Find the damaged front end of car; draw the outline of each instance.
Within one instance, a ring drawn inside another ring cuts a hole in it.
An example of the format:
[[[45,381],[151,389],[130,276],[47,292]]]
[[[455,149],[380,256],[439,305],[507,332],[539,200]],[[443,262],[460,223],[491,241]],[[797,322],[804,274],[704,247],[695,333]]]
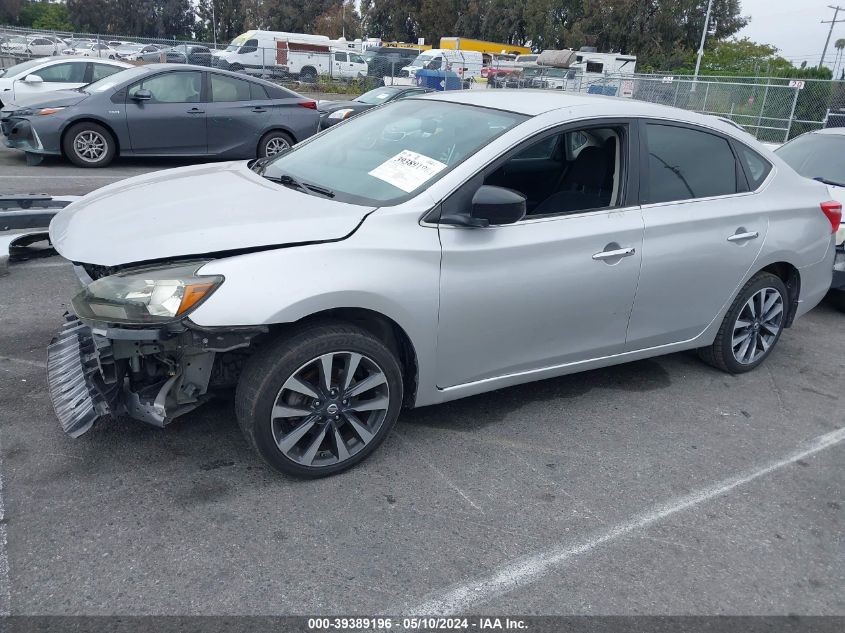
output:
[[[64,431],[73,437],[82,435],[101,419],[125,415],[161,427],[205,402],[217,392],[234,386],[254,338],[266,332],[262,327],[215,329],[201,328],[190,322],[188,314],[208,297],[223,281],[222,277],[199,275],[198,270],[206,261],[121,270],[92,280],[73,299],[74,314],[66,314],[67,322],[48,348],[47,370],[49,390],[54,409]]]

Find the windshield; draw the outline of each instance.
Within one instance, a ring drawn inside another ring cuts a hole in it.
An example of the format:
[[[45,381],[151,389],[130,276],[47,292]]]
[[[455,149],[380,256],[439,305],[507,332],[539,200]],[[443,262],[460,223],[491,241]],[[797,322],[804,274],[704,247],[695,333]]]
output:
[[[401,88],[389,88],[385,87],[372,90],[354,99],[355,101],[370,105],[378,105],[387,101],[401,90]]]
[[[421,54],[415,58],[408,66],[415,67],[422,67],[434,58],[431,55]]]
[[[0,71],[0,76],[12,78],[25,73],[31,69],[43,64],[44,63],[43,59],[34,59],[36,60],[31,60],[15,65]]]
[[[337,200],[370,206],[385,206],[401,202],[444,175],[469,156],[498,136],[526,119],[523,115],[473,106],[428,100],[407,99],[398,101],[356,117],[276,158],[265,167],[263,175],[271,179],[279,179],[290,175],[305,185],[312,185],[332,192]]]
[[[249,33],[243,34],[235,38],[225,50],[228,52],[237,52],[241,47],[249,38]]]
[[[151,72],[146,68],[142,66],[124,70],[87,85],[79,90],[88,93],[97,93],[104,92],[115,87],[125,81],[140,77]]]
[[[845,135],[823,134],[810,133],[799,137],[777,149],[775,153],[800,174],[808,178],[822,178],[833,183],[839,183],[845,185]]]
[[[370,51],[365,51],[363,54],[364,59],[369,63],[371,61],[376,57],[378,53],[374,51],[368,50]]]

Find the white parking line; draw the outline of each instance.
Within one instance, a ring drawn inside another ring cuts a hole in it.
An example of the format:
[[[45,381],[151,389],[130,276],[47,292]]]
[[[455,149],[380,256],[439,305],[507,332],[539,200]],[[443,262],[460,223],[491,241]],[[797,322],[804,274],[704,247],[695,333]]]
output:
[[[11,599],[8,560],[7,553],[7,531],[5,521],[5,511],[3,497],[2,460],[0,460],[0,617],[10,615],[10,611]]]
[[[443,615],[463,612],[472,605],[484,602],[535,582],[554,568],[563,565],[572,559],[641,529],[672,515],[709,501],[738,487],[840,443],[845,439],[845,427],[814,439],[791,454],[715,484],[657,506],[624,522],[606,529],[575,543],[565,544],[510,562],[489,575],[454,587],[420,604],[407,606],[400,612],[423,615]]]

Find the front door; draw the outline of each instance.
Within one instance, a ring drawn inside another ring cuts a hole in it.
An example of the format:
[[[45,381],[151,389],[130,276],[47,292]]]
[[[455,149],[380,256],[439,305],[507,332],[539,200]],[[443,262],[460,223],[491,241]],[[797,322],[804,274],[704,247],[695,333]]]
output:
[[[206,105],[204,101],[202,85],[203,73],[199,71],[167,71],[145,79],[129,88],[125,107],[132,151],[141,154],[198,155],[207,153]],[[152,97],[147,100],[136,99],[134,95],[143,90],[149,91]]]
[[[550,143],[549,132],[534,138],[477,177],[443,203],[444,213],[467,212],[474,192],[480,184],[503,184],[528,196],[537,178],[523,169],[524,161],[536,161],[537,168],[554,182],[542,201],[533,201],[526,218],[514,224],[481,228],[458,228],[440,225],[442,250],[440,315],[437,348],[438,387],[445,388],[487,379],[548,368],[618,353],[624,349],[627,327],[640,270],[643,224],[639,207],[627,201],[636,195],[626,167],[630,162],[631,133],[626,122],[557,131]],[[549,177],[549,160],[558,163],[555,173]]]
[[[655,123],[644,124],[647,152],[642,161],[642,194],[645,229],[642,271],[628,333],[628,348],[634,350],[689,340],[702,332],[728,303],[760,253],[768,229],[768,213],[747,190],[748,186],[731,144],[725,137],[693,127]]]

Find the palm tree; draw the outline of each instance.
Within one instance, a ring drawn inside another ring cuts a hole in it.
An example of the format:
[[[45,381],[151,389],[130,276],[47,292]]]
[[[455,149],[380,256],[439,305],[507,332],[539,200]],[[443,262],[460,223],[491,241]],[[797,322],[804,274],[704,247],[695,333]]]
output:
[[[833,77],[836,78],[837,71],[840,63],[843,57],[843,50],[845,50],[845,38],[837,39],[834,45],[837,50],[837,54],[835,63],[834,68]]]

